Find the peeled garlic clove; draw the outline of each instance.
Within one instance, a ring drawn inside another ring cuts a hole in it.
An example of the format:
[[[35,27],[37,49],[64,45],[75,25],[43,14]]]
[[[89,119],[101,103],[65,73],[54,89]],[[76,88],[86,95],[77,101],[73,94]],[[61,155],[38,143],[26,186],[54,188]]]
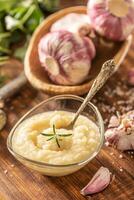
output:
[[[84,187],[81,191],[81,194],[85,196],[88,195],[94,194],[102,191],[109,185],[110,181],[110,174],[111,174],[108,168],[102,167],[96,172],[96,173],[88,184],[88,185]]]
[[[87,15],[85,14],[69,13],[71,14],[68,14],[58,20],[51,26],[51,30],[49,31],[54,31],[65,30],[69,31],[73,33],[78,33],[82,36],[85,36],[89,34],[91,30],[91,27],[89,19]]]

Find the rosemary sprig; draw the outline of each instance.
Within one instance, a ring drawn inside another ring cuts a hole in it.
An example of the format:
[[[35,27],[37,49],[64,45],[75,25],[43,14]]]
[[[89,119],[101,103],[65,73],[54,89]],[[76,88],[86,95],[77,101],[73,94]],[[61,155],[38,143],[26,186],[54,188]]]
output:
[[[55,134],[51,134],[41,133],[42,135],[47,136],[53,136]]]
[[[53,139],[54,137],[53,136],[48,139],[45,141],[49,141]]]
[[[70,136],[73,134],[58,134],[56,135],[63,137],[61,136],[65,137]]]
[[[57,137],[55,137],[56,142],[58,147],[60,148],[60,146],[59,141]]]
[[[41,133],[41,135],[46,136],[46,137],[50,137],[50,138],[47,139],[46,141],[49,141],[53,139],[55,139],[56,142],[58,147],[60,148],[60,143],[59,143],[58,135],[59,137],[68,137],[68,136],[71,136],[72,134],[58,134],[58,133],[56,133],[56,128],[55,128],[55,125],[53,124],[53,133],[52,134]],[[50,136],[51,136],[51,137]]]
[[[53,129],[54,137],[58,147],[60,148],[60,146],[57,136],[55,128],[55,125],[53,123]]]

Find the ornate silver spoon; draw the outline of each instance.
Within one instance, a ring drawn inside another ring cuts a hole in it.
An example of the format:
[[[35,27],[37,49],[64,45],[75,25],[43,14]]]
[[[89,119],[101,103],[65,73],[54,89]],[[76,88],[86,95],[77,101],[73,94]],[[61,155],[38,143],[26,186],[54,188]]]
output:
[[[88,103],[100,89],[105,83],[111,75],[112,75],[116,68],[116,66],[113,59],[111,60],[109,60],[104,63],[102,67],[100,72],[94,81],[91,88],[90,89],[85,99],[81,105],[76,113],[74,118],[68,126],[66,127],[65,128],[69,130],[73,129],[74,124],[79,116],[82,112]]]

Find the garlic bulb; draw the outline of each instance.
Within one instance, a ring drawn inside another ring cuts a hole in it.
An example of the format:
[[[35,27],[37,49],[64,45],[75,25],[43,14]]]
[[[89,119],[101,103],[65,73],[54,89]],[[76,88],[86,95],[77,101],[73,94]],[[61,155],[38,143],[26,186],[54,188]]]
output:
[[[90,33],[91,29],[90,21],[88,16],[85,14],[69,13],[71,14],[68,14],[63,17],[55,22],[51,27],[51,31],[67,30],[74,33],[78,33],[82,36],[84,36]]]
[[[72,33],[67,31],[54,31],[56,32],[51,32],[46,35],[40,40],[38,48],[39,57],[41,64],[45,69],[48,73],[49,77],[54,83],[62,85],[75,85],[79,83],[82,83],[87,77],[88,76],[91,65],[91,60],[94,58],[95,54],[95,48],[92,42],[89,38],[85,37],[81,37],[77,34]]]
[[[105,36],[108,40],[109,39],[116,41],[121,41],[123,40],[133,31],[134,27],[134,1],[132,0],[89,0],[88,5],[88,14],[90,18],[91,23],[93,27],[101,36]]]

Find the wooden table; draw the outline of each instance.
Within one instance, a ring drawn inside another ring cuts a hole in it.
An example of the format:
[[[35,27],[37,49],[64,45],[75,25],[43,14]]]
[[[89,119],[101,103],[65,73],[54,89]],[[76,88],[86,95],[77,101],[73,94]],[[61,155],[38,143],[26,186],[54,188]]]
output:
[[[92,198],[96,200],[111,200],[115,199],[122,200],[134,200],[134,163],[133,152],[128,152],[122,153],[112,148],[104,146],[98,156],[89,163],[86,167],[75,173],[69,176],[56,178],[52,177],[43,176],[31,170],[30,170],[14,159],[12,155],[8,151],[6,145],[6,140],[10,130],[18,119],[31,108],[39,102],[44,99],[48,98],[48,95],[38,92],[31,88],[31,87],[28,83],[16,96],[6,103],[6,107],[5,109],[8,116],[8,122],[5,128],[0,135],[0,191],[1,199],[8,200],[70,200],[83,200],[86,198],[81,195],[79,191],[86,185],[93,175],[101,165],[108,167],[115,176],[115,178],[108,188],[101,193],[93,196]],[[129,67],[133,67],[133,60],[134,42],[126,58],[121,66],[119,71],[112,77],[100,92],[93,100],[96,106],[98,106],[107,124],[107,119],[114,113],[114,109],[123,112],[128,109],[128,110],[134,108],[134,87],[128,87],[125,75]],[[123,158],[119,158],[120,154],[123,155]],[[112,110],[108,109],[114,105]],[[114,91],[112,95],[112,91]],[[123,106],[121,102],[124,104]]]
[[[28,83],[16,96],[6,103],[5,110],[8,116],[8,121],[6,126],[0,134],[0,200],[70,200],[79,200],[90,199],[90,197],[84,197],[80,194],[80,190],[86,185],[94,174],[102,165],[109,168],[110,171],[115,175],[115,179],[111,183],[107,189],[100,193],[92,196],[92,199],[97,200],[134,200],[134,159],[133,152],[128,152],[122,153],[110,147],[104,146],[99,154],[85,167],[79,171],[71,175],[63,177],[51,177],[43,176],[34,171],[30,170],[14,159],[12,155],[8,151],[6,145],[6,140],[10,130],[20,117],[39,102],[49,97],[49,96],[33,89]],[[123,113],[130,109],[134,109],[134,87],[128,86],[126,77],[128,69],[133,66],[134,58],[133,59],[134,47],[134,41],[126,59],[121,66],[119,71],[113,76],[93,100],[96,106],[98,106],[104,118],[106,126],[110,116],[117,110]],[[124,158],[119,158],[121,154]],[[21,70],[20,65],[19,68]]]

